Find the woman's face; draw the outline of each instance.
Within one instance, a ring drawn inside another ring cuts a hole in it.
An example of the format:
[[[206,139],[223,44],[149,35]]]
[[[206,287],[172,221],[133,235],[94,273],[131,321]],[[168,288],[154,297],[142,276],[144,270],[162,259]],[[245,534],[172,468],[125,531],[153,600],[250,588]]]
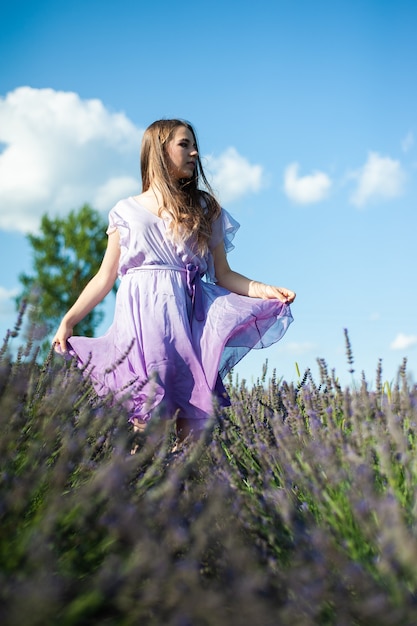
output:
[[[168,143],[166,148],[168,169],[173,177],[177,179],[191,178],[194,173],[198,153],[193,134],[190,129],[184,126],[180,126],[175,129],[172,139]]]

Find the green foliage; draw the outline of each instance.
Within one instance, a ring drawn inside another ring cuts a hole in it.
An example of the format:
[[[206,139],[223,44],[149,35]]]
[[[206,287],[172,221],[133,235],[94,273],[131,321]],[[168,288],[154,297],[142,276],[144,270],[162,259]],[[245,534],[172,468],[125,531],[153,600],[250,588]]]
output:
[[[175,448],[171,421],[152,424],[145,433],[132,433],[123,407],[96,396],[78,368],[51,355],[40,365],[29,344],[21,348],[13,362],[5,349],[0,354],[0,617],[1,625],[145,625],[240,626],[246,622],[256,626],[295,625],[408,625],[416,622],[417,560],[416,510],[417,494],[417,388],[408,381],[404,362],[396,382],[388,386],[379,381],[372,391],[364,379],[359,387],[342,389],[334,373],[329,374],[325,361],[319,361],[320,381],[317,385],[308,370],[295,386],[263,371],[261,379],[251,388],[230,378],[228,384],[233,405],[218,416],[205,440]]]
[[[28,239],[33,251],[33,263],[34,275],[20,274],[19,279],[23,286],[23,290],[16,301],[19,307],[24,299],[32,303],[30,314],[31,321],[43,324],[45,336],[55,329],[65,312],[74,302],[85,285],[98,270],[107,245],[105,233],[107,224],[99,213],[85,204],[80,210],[70,212],[67,217],[51,219],[47,214],[42,217],[39,234],[28,234]],[[103,317],[100,307],[96,308],[87,317],[78,324],[75,330],[78,334],[91,336]]]

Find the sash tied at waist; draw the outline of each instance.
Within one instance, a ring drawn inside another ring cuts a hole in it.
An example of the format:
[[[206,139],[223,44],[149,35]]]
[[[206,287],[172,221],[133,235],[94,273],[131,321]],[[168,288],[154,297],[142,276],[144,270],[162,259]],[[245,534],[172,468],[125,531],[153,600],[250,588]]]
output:
[[[183,266],[156,264],[145,265],[132,268],[129,268],[126,273],[128,274],[144,270],[173,270],[183,272],[186,274],[186,278],[187,294],[191,297],[192,307],[192,316],[196,318],[199,321],[204,321],[205,317],[203,303],[203,294],[202,290],[201,277],[198,266],[188,262],[185,267]]]
[[[205,317],[204,313],[202,288],[201,281],[201,277],[199,271],[199,267],[190,263],[186,265],[186,276],[188,293],[191,297],[193,314],[197,321],[203,321]]]

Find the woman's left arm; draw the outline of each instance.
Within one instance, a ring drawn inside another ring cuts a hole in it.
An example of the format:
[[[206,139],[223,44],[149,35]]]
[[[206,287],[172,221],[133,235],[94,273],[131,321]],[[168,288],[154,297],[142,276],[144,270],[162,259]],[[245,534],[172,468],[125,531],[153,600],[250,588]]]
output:
[[[292,291],[288,289],[265,284],[257,281],[252,280],[232,270],[228,263],[223,242],[220,242],[213,251],[215,273],[218,285],[230,291],[241,295],[265,299],[277,299],[284,303],[289,304],[294,301],[296,294]]]

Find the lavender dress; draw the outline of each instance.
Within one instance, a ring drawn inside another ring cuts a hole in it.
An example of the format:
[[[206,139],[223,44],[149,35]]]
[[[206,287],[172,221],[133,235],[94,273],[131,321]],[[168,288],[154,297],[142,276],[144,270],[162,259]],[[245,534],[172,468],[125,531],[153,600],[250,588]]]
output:
[[[121,201],[110,211],[108,234],[118,229],[120,236],[119,286],[116,299],[114,321],[104,336],[95,338],[73,336],[68,340],[69,352],[88,373],[98,394],[105,395],[110,392],[123,399],[132,418],[147,421],[155,411],[161,418],[171,418],[179,409],[181,417],[206,420],[213,412],[213,400],[224,406],[230,404],[221,379],[250,349],[267,347],[282,338],[292,320],[290,307],[276,300],[265,300],[237,295],[216,285],[212,251],[223,239],[226,252],[233,248],[231,241],[240,225],[224,210],[214,225],[208,253],[203,257],[195,255],[189,246],[171,243],[167,221],[154,215],[131,197]]]

